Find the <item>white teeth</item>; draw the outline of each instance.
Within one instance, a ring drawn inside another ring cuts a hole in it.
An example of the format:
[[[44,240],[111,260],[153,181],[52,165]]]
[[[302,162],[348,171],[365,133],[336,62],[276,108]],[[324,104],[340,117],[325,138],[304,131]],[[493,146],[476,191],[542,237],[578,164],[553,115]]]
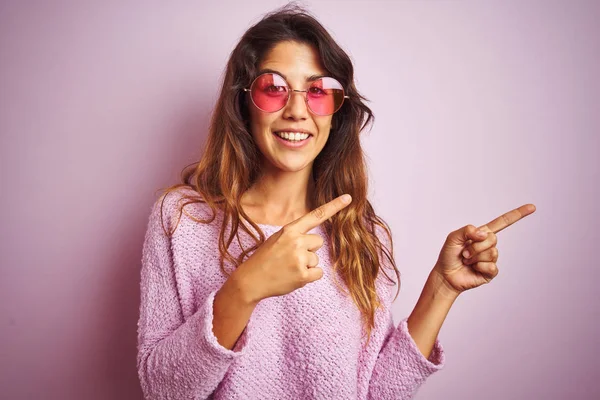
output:
[[[296,132],[276,132],[277,135],[285,139],[292,141],[297,141],[304,140],[308,138],[309,134]]]

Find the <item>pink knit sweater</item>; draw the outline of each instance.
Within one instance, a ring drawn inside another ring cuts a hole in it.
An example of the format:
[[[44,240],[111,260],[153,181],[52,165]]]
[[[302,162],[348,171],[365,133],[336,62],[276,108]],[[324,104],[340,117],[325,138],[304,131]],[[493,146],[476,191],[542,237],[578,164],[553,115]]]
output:
[[[386,308],[377,310],[375,325],[369,345],[365,349],[360,313],[350,298],[334,285],[327,240],[322,225],[310,231],[324,236],[325,244],[317,251],[324,274],[322,278],[286,295],[264,299],[256,307],[247,326],[233,349],[229,350],[219,344],[212,330],[214,296],[227,278],[219,269],[218,235],[222,217],[220,212],[211,224],[197,223],[183,213],[175,234],[170,238],[165,235],[160,221],[160,201],[155,201],[151,211],[142,254],[140,315],[138,325],[138,344],[137,367],[142,389],[148,399],[410,399],[429,376],[444,367],[444,350],[437,339],[430,359],[425,358],[408,333],[406,319],[394,326],[390,307],[396,288],[378,279],[378,290]],[[168,195],[164,203],[163,214],[166,229],[173,229],[179,215],[175,204],[185,189]],[[185,206],[185,211],[197,217],[206,218],[213,214],[205,203],[198,203]],[[267,237],[279,230],[279,226],[259,225]],[[246,249],[253,243],[250,237],[240,231],[241,243]],[[235,257],[242,251],[236,239],[231,248]],[[226,263],[227,270],[232,271],[233,265]]]

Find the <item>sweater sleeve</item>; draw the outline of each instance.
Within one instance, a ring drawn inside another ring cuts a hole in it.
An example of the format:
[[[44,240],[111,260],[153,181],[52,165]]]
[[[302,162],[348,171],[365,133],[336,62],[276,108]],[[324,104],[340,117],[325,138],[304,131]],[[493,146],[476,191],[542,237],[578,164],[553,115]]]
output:
[[[391,310],[391,306],[395,291],[395,287],[385,283],[380,285],[379,290],[384,309],[379,309],[376,314],[376,326],[373,333],[374,337],[374,343],[381,343],[369,383],[368,394],[368,399],[378,400],[397,399],[411,399],[429,376],[445,366],[445,353],[439,340],[437,337],[429,358],[425,358],[414,341],[408,330],[407,323],[408,318],[404,318],[395,328]],[[389,249],[390,243],[385,233],[378,236]],[[370,351],[378,351],[373,347]]]
[[[407,318],[403,319],[395,329],[394,327],[391,314],[388,310],[386,318],[386,337],[376,361],[369,385],[368,399],[411,399],[420,387],[430,375],[444,367],[445,359],[445,354],[440,342],[436,339],[430,358],[425,358],[410,335],[407,326]]]
[[[206,399],[217,387],[233,361],[244,354],[249,335],[245,329],[232,351],[219,344],[212,330],[213,310],[213,302],[217,289],[206,294],[196,312],[185,319],[179,298],[170,237],[165,234],[161,220],[161,208],[160,201],[156,201],[152,209],[143,246],[140,291],[141,300],[138,327],[138,341],[137,368],[142,390],[146,399]],[[172,212],[172,203],[165,201],[164,208]],[[169,229],[170,224],[165,217],[165,226]]]

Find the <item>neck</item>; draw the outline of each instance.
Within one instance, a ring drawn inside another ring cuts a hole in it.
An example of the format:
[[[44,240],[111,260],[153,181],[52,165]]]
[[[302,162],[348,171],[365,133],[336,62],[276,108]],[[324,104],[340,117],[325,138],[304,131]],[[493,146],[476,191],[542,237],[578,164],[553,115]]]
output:
[[[311,211],[313,207],[312,202],[314,190],[314,182],[312,178],[312,164],[300,171],[289,172],[274,168],[263,168],[263,172],[253,185],[242,195],[242,206],[247,215],[256,223],[282,226],[293,221]]]

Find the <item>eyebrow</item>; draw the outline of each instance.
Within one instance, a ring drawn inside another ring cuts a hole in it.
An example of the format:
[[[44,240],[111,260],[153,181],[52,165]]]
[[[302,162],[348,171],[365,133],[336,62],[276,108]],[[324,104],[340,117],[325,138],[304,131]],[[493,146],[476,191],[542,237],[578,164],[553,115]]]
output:
[[[276,70],[265,68],[266,69],[262,69],[257,73],[257,77],[258,76],[264,73],[274,73],[280,75],[287,81],[289,79],[281,72]],[[305,78],[307,82],[312,82],[324,77],[326,77],[329,75],[321,74],[316,74]]]

